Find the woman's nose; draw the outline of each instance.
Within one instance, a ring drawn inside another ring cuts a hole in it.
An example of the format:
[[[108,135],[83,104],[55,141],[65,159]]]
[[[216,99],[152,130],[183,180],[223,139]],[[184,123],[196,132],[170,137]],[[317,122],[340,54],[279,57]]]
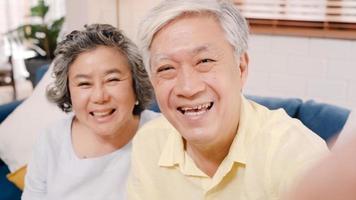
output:
[[[92,95],[92,100],[94,103],[101,104],[107,102],[109,100],[109,96],[107,91],[106,91],[105,87],[101,86],[95,86],[93,89],[92,93],[91,97]]]

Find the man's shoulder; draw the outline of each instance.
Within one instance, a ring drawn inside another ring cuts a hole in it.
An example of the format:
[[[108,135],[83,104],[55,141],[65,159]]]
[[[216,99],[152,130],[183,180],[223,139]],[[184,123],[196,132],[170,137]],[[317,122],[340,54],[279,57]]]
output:
[[[315,162],[328,153],[328,149],[324,140],[310,130],[297,119],[292,118],[282,109],[274,110],[270,110],[258,104],[251,103],[252,108],[249,118],[252,122],[257,119],[257,123],[251,123],[250,126],[257,124],[258,127],[254,133],[248,133],[253,137],[247,137],[249,142],[248,151],[248,162],[253,163],[260,163],[255,168],[267,173],[269,185],[272,191],[283,191],[291,186],[296,177]],[[255,148],[257,146],[260,148]]]
[[[325,141],[316,134],[309,129],[299,120],[291,117],[282,109],[275,110],[271,110],[257,103],[251,102],[252,107],[256,116],[252,116],[252,118],[259,119],[259,125],[260,127],[257,136],[271,141],[271,143],[278,144],[282,146],[288,145],[297,146],[308,146],[312,148],[316,146],[322,146],[319,148],[325,148]]]

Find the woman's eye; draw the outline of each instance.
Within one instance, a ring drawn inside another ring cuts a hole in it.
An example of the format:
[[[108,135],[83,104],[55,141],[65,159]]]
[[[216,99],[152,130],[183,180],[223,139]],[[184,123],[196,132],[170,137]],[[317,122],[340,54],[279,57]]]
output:
[[[109,81],[107,82],[117,82],[121,80],[118,78],[111,78],[107,80]]]
[[[88,82],[82,82],[78,83],[78,86],[81,87],[85,87],[90,86],[90,83]]]

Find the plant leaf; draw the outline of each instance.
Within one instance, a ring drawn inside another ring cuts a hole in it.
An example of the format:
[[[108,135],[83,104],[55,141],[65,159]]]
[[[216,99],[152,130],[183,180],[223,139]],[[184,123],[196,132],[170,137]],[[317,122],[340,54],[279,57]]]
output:
[[[44,19],[44,18],[47,13],[49,9],[49,6],[45,4],[44,0],[39,0],[38,4],[36,6],[32,7],[31,8],[31,16],[38,16]]]
[[[66,17],[62,17],[58,19],[53,21],[54,22],[50,25],[49,30],[56,30],[60,31],[63,25],[65,18]]]

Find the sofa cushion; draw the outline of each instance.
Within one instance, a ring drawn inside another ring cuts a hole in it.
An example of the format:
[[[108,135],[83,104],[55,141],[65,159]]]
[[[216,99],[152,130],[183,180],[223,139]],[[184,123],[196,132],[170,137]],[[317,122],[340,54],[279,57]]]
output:
[[[290,117],[296,118],[296,116],[300,107],[303,103],[304,102],[300,99],[296,98],[287,98],[269,97],[265,97],[250,95],[246,95],[246,99],[247,98],[256,102],[267,107],[268,108],[272,110],[283,108]]]
[[[24,180],[27,170],[27,165],[22,167],[16,171],[12,173],[7,174],[7,179],[14,184],[20,189],[23,190],[24,188]]]
[[[21,198],[21,193],[22,193],[15,185],[8,181],[8,180],[6,177],[6,176],[9,172],[9,170],[6,165],[7,164],[3,163],[0,159],[0,188],[1,186],[0,193],[0,200],[20,200]]]

